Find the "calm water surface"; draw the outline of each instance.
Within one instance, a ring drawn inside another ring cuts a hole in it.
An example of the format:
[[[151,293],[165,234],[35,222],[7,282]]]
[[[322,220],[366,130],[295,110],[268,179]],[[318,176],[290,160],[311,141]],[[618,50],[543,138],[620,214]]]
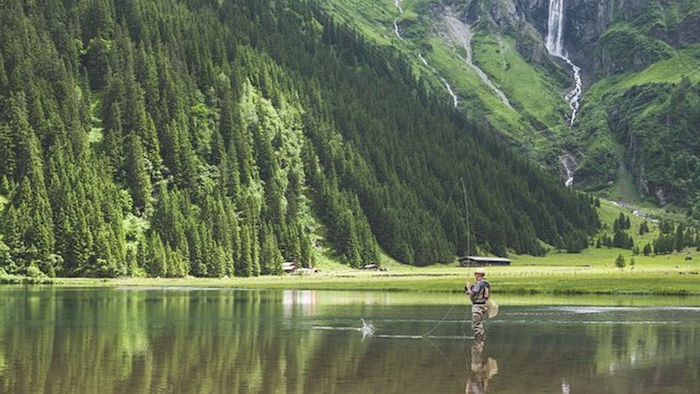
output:
[[[558,301],[556,305],[523,305],[503,299],[499,315],[487,322],[487,342],[479,347],[471,338],[466,301],[462,296],[367,292],[255,291],[200,289],[79,289],[0,286],[0,393],[455,393],[474,392],[505,393],[698,393],[700,389],[700,306],[697,299],[659,299],[651,303],[625,300],[624,306],[604,307]]]

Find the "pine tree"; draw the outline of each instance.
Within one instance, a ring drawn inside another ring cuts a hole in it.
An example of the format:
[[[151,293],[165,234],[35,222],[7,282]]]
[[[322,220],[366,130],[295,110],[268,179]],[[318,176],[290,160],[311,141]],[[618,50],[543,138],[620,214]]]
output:
[[[147,239],[146,255],[145,257],[146,261],[144,262],[150,275],[156,277],[168,277],[168,257],[160,236],[157,232],[153,232]]]
[[[17,136],[17,168],[16,177],[21,180],[13,198],[15,204],[19,203],[18,208],[20,216],[24,222],[21,241],[25,247],[35,247],[37,254],[33,257],[42,260],[46,260],[53,250],[54,243],[53,222],[51,207],[49,203],[43,172],[44,168],[40,145],[27,119],[22,94],[11,97],[9,110],[10,116],[10,128],[14,130]]]
[[[246,224],[241,227],[241,251],[240,258],[235,263],[235,270],[236,276],[249,277],[253,275],[253,241],[252,230],[250,225]]]
[[[5,90],[8,83],[8,77],[5,68],[5,62],[4,57],[2,53],[0,53],[0,89]]]
[[[269,275],[280,274],[282,270],[283,257],[279,249],[277,241],[271,224],[268,222],[263,226],[262,239],[262,244],[260,258],[260,262],[261,268],[260,273],[263,275]]]
[[[15,157],[15,144],[11,129],[7,124],[0,122],[0,179],[4,179],[4,184],[8,183],[7,179],[13,176],[13,170],[16,166]],[[6,185],[0,193],[4,194],[8,192]]]
[[[116,175],[120,175],[123,167],[124,157],[123,145],[125,141],[122,126],[122,120],[121,103],[115,102],[110,105],[108,110],[106,111],[103,130],[102,151],[106,157],[106,161],[111,167],[112,172]]]
[[[643,235],[649,232],[648,222],[645,219],[641,224],[640,222],[639,231],[639,235]]]
[[[106,76],[109,75],[109,56],[113,43],[108,39],[103,37],[93,36],[88,41],[86,52],[83,63],[88,72],[91,88],[97,90],[104,88],[107,84],[107,80]]]
[[[622,270],[626,266],[626,262],[624,257],[620,254],[619,254],[615,262],[615,266]]]
[[[146,213],[150,212],[151,204],[151,184],[150,177],[147,171],[147,165],[148,161],[144,152],[140,137],[135,135],[131,135],[126,138],[125,155],[125,167],[126,179],[135,205],[141,213]]]

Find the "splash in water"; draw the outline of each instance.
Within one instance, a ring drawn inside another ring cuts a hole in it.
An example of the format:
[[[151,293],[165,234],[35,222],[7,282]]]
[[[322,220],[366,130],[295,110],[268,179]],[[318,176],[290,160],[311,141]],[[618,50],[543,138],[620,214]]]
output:
[[[367,322],[363,319],[361,319],[362,325],[362,326],[359,330],[362,334],[363,335],[363,339],[367,337],[372,337],[375,331],[375,329],[371,322]]]

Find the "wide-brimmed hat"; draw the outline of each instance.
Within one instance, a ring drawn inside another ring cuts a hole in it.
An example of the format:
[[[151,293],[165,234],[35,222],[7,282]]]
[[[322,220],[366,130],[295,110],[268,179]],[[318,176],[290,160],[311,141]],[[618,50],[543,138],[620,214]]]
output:
[[[482,268],[476,268],[474,272],[476,274],[480,274],[485,275],[486,273],[484,269]]]

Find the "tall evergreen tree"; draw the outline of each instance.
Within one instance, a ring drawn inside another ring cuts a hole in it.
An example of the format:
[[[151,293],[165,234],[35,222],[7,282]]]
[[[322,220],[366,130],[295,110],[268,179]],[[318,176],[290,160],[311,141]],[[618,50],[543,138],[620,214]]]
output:
[[[125,167],[126,179],[135,205],[138,210],[143,213],[148,213],[152,204],[151,201],[151,182],[148,170],[151,164],[148,160],[142,145],[141,138],[136,135],[130,135],[126,138],[125,151]]]

